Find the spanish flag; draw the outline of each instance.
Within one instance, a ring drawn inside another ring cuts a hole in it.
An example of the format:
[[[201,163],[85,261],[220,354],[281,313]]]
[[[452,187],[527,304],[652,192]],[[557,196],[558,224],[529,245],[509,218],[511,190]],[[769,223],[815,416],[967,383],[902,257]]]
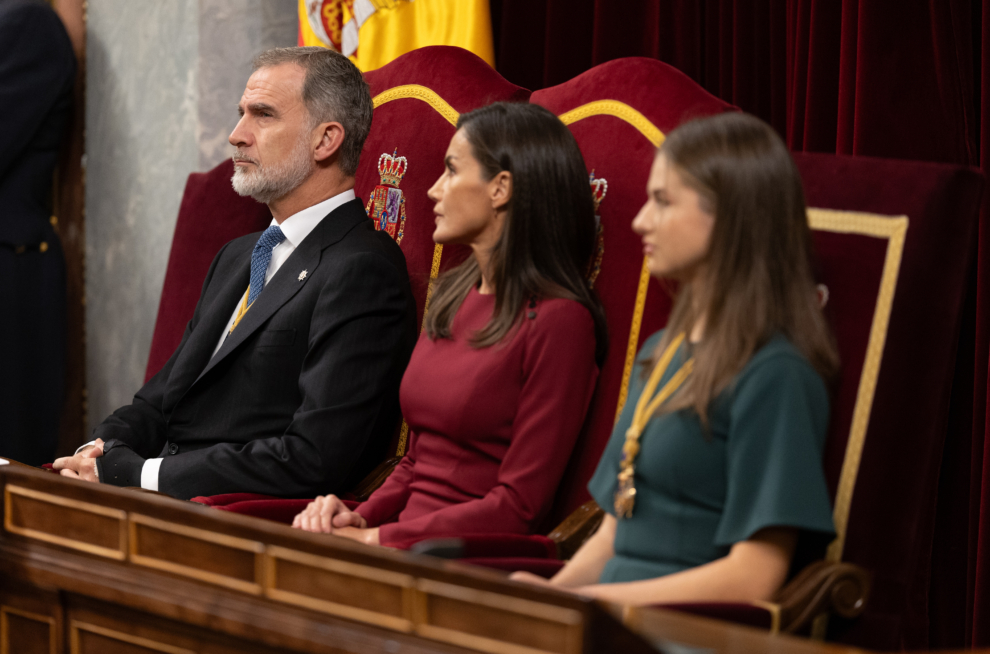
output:
[[[489,0],[299,0],[299,45],[328,47],[346,54],[363,71],[373,70],[416,48],[431,45],[449,45],[462,47],[474,53],[493,66],[494,60]]]

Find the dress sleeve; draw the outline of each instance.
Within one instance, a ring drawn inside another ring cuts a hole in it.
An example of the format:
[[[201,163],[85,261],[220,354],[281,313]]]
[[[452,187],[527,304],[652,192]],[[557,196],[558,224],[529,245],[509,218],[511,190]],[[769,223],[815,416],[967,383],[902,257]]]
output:
[[[410,432],[410,448],[382,486],[375,490],[366,501],[361,503],[356,510],[367,522],[368,527],[376,527],[394,520],[404,508],[410,496],[410,485],[415,477],[413,472],[416,452],[414,435]]]
[[[741,375],[732,393],[727,451],[727,491],[725,507],[715,535],[715,545],[730,545],[749,538],[763,527],[786,526],[829,534],[834,534],[831,506],[822,464],[822,456],[829,415],[828,395],[822,379],[806,361],[788,353],[757,362]]]
[[[513,424],[511,441],[499,468],[497,484],[483,497],[444,508],[415,519],[381,526],[380,541],[385,545],[436,536],[478,533],[531,533],[549,509],[581,428],[597,379],[594,326],[589,312],[576,301],[543,303],[534,319],[519,327],[528,331],[518,335],[527,339],[523,357],[520,398]]]

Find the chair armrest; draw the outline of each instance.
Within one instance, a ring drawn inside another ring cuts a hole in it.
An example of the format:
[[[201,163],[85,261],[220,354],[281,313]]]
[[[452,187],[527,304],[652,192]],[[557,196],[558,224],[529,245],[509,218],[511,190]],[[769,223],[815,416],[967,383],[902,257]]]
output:
[[[381,487],[394,470],[403,457],[392,457],[387,459],[374,468],[354,489],[347,494],[347,498],[360,502],[367,500],[370,495],[376,490]]]
[[[603,520],[605,514],[595,501],[591,500],[580,506],[567,517],[553,530],[548,534],[549,538],[557,544],[558,559],[563,560],[570,559],[591,535],[595,533]]]
[[[780,606],[780,624],[782,633],[793,633],[807,626],[820,614],[835,613],[844,618],[855,618],[861,614],[869,598],[872,575],[863,568],[852,563],[816,561],[806,567],[777,593],[772,601]]]

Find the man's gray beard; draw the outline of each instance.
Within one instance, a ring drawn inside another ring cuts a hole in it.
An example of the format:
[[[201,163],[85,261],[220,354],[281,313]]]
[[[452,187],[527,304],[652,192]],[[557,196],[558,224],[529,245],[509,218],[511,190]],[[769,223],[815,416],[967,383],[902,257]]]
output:
[[[231,181],[235,192],[242,196],[249,196],[262,203],[267,204],[286,196],[302,184],[312,173],[314,166],[308,147],[308,139],[301,138],[296,147],[285,160],[264,166],[255,162],[256,170],[249,172],[242,167],[235,166],[235,171]]]

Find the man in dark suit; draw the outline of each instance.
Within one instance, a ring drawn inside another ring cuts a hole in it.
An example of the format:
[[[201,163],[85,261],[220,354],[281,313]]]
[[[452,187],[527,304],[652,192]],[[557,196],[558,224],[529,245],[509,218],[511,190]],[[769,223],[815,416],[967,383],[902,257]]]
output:
[[[55,456],[63,400],[66,328],[65,322],[66,300],[65,264],[59,239],[52,224],[52,185],[57,156],[65,136],[71,111],[76,62],[68,34],[54,10],[39,0],[0,0],[0,103],[5,109],[4,127],[0,132],[0,349],[0,455],[38,466]]]
[[[372,103],[366,82],[346,57],[323,48],[282,48],[260,54],[240,102],[241,119],[229,139],[235,149],[234,189],[269,205],[274,220],[265,232],[236,239],[223,247],[210,268],[196,310],[176,351],[160,372],[137,393],[132,404],[117,410],[94,430],[98,439],[89,449],[55,462],[62,474],[122,486],[141,486],[182,498],[240,491],[299,498],[347,488],[382,459],[398,420],[398,386],[416,338],[415,310],[403,254],[386,234],[376,231],[352,189],[359,156],[372,120]]]

